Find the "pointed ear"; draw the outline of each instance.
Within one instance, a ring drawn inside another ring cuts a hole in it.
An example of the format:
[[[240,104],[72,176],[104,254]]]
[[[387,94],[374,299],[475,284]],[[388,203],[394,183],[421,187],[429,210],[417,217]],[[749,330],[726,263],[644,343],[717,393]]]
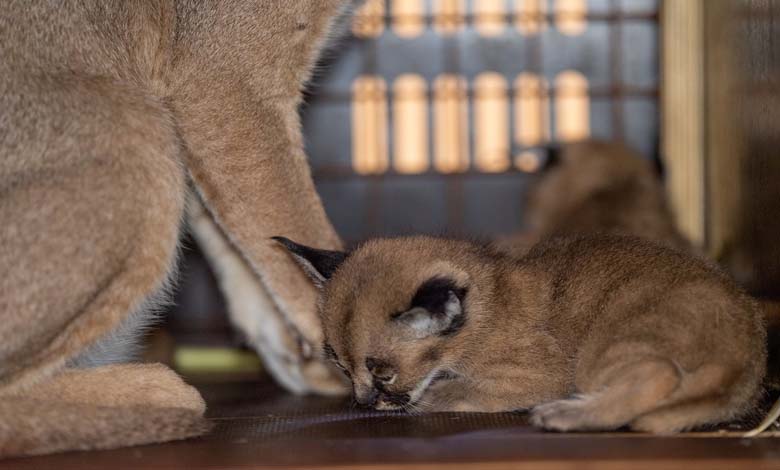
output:
[[[335,251],[317,249],[296,243],[284,237],[277,236],[271,238],[286,248],[293,258],[310,278],[317,287],[321,289],[338,267],[347,257],[347,253]]]
[[[436,277],[429,280],[419,287],[413,298],[409,309],[393,316],[394,321],[399,322],[413,331],[415,337],[419,339],[434,335],[441,336],[455,335],[465,324],[466,316],[463,306],[463,301],[467,292],[465,288],[458,287],[452,279]]]
[[[550,145],[546,147],[546,156],[543,167],[543,170],[549,170],[561,164],[561,154],[563,150],[559,146],[555,145]]]

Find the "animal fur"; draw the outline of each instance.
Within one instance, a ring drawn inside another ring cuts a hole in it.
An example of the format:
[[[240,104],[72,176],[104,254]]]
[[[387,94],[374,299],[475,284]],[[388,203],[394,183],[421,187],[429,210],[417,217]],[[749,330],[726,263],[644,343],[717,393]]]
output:
[[[538,240],[556,235],[598,233],[633,235],[686,250],[695,251],[677,230],[666,202],[665,192],[661,181],[649,162],[623,144],[596,139],[566,144],[555,154],[559,156],[544,168],[528,194],[525,212],[529,227],[528,232],[497,240],[496,245],[499,249],[517,255],[525,254]]]
[[[188,386],[173,372],[159,364],[114,365],[84,369],[69,369],[19,395],[4,395],[0,401],[0,456],[32,455],[71,450],[102,449],[180,439],[205,433],[211,426],[202,418],[206,405],[196,390]]]
[[[766,334],[758,305],[717,268],[685,252],[634,237],[610,235],[555,237],[537,244],[521,259],[472,243],[426,237],[370,240],[349,253],[314,249],[278,238],[309,275],[322,285],[321,312],[327,344],[325,351],[351,378],[357,402],[380,409],[495,412],[530,408],[533,423],[552,430],[615,429],[626,425],[636,430],[666,433],[737,418],[753,408],[765,370]]]
[[[126,360],[132,345],[171,282],[187,199],[196,197],[205,208],[193,225],[219,235],[203,237],[206,252],[229,251],[226,263],[239,269],[217,269],[229,277],[233,271],[268,308],[245,304],[255,298],[229,298],[232,313],[243,318],[256,307],[259,322],[267,319],[263,335],[247,332],[251,339],[283,338],[272,346],[255,345],[273,364],[278,377],[296,391],[335,391],[341,383],[313,352],[323,337],[315,312],[316,290],[268,237],[281,232],[334,249],[341,247],[316,195],[305,158],[297,112],[302,88],[336,17],[352,4],[337,0],[288,1],[276,0],[87,0],[76,2],[9,0],[0,2],[0,264],[0,456],[116,446],[186,437],[202,431],[203,401],[168,369],[156,365],[128,366],[109,365]],[[134,387],[134,381],[160,385]]]

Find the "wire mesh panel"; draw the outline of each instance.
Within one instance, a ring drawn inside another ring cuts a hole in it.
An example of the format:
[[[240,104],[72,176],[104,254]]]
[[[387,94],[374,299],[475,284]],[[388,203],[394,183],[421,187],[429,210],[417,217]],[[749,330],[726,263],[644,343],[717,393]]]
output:
[[[658,124],[658,1],[646,0],[369,0],[352,21],[352,35],[312,84],[309,102],[302,112],[307,149],[317,186],[328,212],[341,236],[350,241],[381,235],[453,232],[460,235],[491,236],[521,230],[523,193],[543,160],[545,146],[552,142],[576,140],[590,136],[625,140],[649,158],[655,152]]]

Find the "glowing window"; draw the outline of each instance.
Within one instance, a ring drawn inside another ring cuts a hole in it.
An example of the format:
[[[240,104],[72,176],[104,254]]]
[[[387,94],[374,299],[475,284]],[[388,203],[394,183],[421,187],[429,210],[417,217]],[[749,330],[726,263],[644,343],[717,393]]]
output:
[[[555,23],[557,28],[565,35],[578,35],[583,33],[586,28],[586,17],[587,11],[586,0],[555,0]]]
[[[515,159],[515,166],[520,170],[527,173],[538,172],[541,167],[541,162],[540,158],[538,154],[532,151],[522,151]]]
[[[386,85],[382,77],[368,76],[360,76],[352,84],[352,157],[353,169],[360,174],[384,173],[388,167],[387,142],[387,100]]]
[[[538,146],[549,139],[549,99],[546,80],[535,74],[529,73],[521,73],[516,79],[514,84],[515,90],[515,99],[514,103],[515,115],[515,141],[525,147]]]
[[[385,0],[368,0],[361,8],[356,11],[353,18],[352,27],[353,34],[358,37],[367,38],[371,38],[380,36],[384,30]]]
[[[536,74],[522,73],[516,79],[514,84],[515,90],[514,110],[515,120],[515,141],[522,147],[537,147],[548,141],[550,136],[549,109],[549,101],[548,86],[546,80]],[[541,164],[538,154],[528,150],[524,150],[515,157],[515,166],[519,169],[526,172],[533,172],[538,170]]]
[[[509,166],[509,137],[508,122],[509,110],[507,92],[507,81],[502,75],[492,72],[487,72],[479,75],[475,81],[474,103],[475,113],[475,166],[482,172],[499,172],[507,170]]]
[[[450,34],[455,33],[463,28],[465,21],[465,0],[435,0],[434,7],[434,27],[436,31],[442,34]]]
[[[590,134],[589,113],[588,80],[580,73],[572,70],[560,73],[556,78],[555,84],[556,88],[555,103],[556,125],[556,137],[562,141],[571,141],[586,138]]]
[[[484,36],[496,36],[502,34],[506,25],[505,0],[477,0],[473,4],[475,23],[476,28],[479,33]]]
[[[435,157],[434,163],[437,171],[447,173],[465,171],[469,166],[468,157],[469,141],[467,87],[465,79],[455,75],[441,75],[434,81],[434,109],[435,139],[434,143]]]
[[[522,35],[532,35],[538,33],[546,28],[546,0],[516,0],[515,5],[515,11],[516,15],[515,24]]]
[[[399,37],[406,38],[412,38],[422,34],[425,27],[425,17],[424,4],[422,0],[392,0],[392,24],[393,30]]]
[[[395,81],[393,87],[393,139],[394,145],[393,166],[396,171],[402,173],[420,173],[425,171],[429,168],[428,153],[428,135],[427,88],[425,80],[418,75],[406,74],[398,77]]]

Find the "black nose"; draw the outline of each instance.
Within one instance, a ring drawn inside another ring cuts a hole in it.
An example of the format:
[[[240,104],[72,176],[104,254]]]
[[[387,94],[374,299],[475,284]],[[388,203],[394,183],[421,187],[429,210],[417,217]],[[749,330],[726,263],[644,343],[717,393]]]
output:
[[[373,407],[376,405],[379,395],[378,389],[372,388],[369,392],[363,395],[358,395],[356,394],[354,398],[357,404],[364,407]]]

